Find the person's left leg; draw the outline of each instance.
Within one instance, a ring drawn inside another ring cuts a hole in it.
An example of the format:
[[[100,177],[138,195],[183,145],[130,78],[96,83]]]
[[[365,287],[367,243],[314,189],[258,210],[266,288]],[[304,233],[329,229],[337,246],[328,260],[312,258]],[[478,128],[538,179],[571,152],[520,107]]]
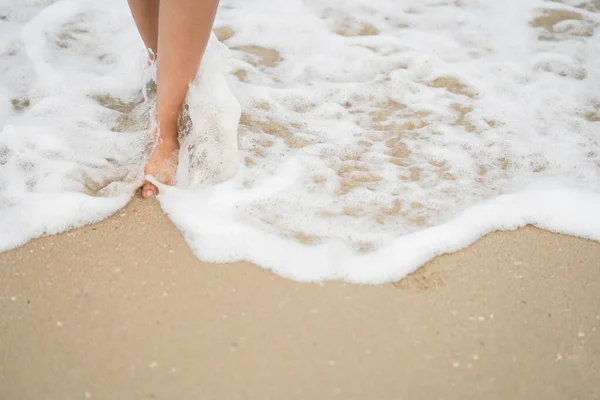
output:
[[[145,174],[154,176],[159,182],[171,184],[176,170],[179,145],[177,137],[177,120],[190,83],[194,78],[198,69],[210,35],[219,0],[160,0],[158,25],[157,90],[156,121],[158,125],[157,144],[145,169]],[[147,181],[142,188],[142,197],[147,198],[158,193],[158,187]]]

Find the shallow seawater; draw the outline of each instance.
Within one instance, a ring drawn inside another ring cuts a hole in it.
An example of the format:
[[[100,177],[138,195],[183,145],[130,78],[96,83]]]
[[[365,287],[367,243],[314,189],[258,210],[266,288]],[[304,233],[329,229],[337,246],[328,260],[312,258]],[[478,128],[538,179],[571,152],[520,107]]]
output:
[[[222,262],[246,259],[289,278],[301,280],[338,279],[372,283],[399,279],[438,254],[463,248],[487,232],[533,224],[549,230],[600,240],[600,128],[600,8],[597,1],[471,0],[324,0],[320,1],[222,0],[213,32],[228,50],[214,43],[206,53],[225,51],[221,64],[205,70],[205,76],[222,77],[242,108],[237,134],[240,166],[234,178],[219,185],[196,188],[161,188],[160,203],[201,260]],[[62,1],[0,2],[0,250],[11,248],[41,234],[58,232],[107,217],[126,203],[141,180],[149,139],[148,108],[144,96],[143,48],[125,2]],[[217,126],[229,126],[235,117],[236,101],[226,98],[218,104]],[[196,99],[205,106],[211,104],[211,90],[199,84]]]

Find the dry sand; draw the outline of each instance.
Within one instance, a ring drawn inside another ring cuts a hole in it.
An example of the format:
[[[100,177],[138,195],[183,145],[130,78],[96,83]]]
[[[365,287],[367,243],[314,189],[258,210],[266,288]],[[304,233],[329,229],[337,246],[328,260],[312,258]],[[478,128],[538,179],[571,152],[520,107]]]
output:
[[[125,210],[106,221],[57,236],[35,240],[18,249],[0,255],[0,399],[329,399],[600,399],[600,244],[529,228],[516,232],[491,234],[464,251],[440,257],[399,283],[376,286],[358,286],[336,282],[305,284],[289,281],[250,264],[212,265],[198,262],[176,229],[161,212],[155,200],[145,202],[136,198]]]

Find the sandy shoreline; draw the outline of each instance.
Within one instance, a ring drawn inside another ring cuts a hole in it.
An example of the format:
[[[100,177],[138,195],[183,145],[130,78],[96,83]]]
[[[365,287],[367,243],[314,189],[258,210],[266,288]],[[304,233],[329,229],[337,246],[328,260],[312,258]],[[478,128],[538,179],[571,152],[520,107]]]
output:
[[[200,262],[156,201],[135,198],[122,210],[105,221],[58,235],[38,239],[0,255],[0,400],[127,399],[411,399],[600,399],[600,243],[530,228],[490,234],[460,252],[438,257],[400,282],[364,287],[341,282],[297,283],[248,263],[219,265]],[[395,233],[398,221],[415,230],[444,210],[476,203],[522,183],[555,177],[598,192],[600,157],[596,137],[600,108],[593,83],[598,82],[598,0],[575,2],[472,4],[468,2],[380,3],[232,3],[220,6],[214,34],[231,50],[226,70],[231,87],[243,110],[237,135],[246,174],[229,198],[240,199],[247,181],[257,191],[279,181],[304,182],[302,190],[285,187],[263,202],[232,203],[242,216],[255,207],[258,216],[289,217],[279,233],[312,244],[322,239],[310,229],[295,232],[303,216],[329,212],[336,218],[353,217],[358,227],[378,225]],[[126,182],[134,162],[144,158],[124,150],[141,149],[133,136],[107,133],[146,130],[147,119],[125,93],[136,91],[139,71],[130,58],[142,47],[125,3],[111,5],[31,2],[0,14],[9,25],[0,56],[0,68],[6,73],[3,115],[13,131],[0,153],[19,189],[9,204],[27,204],[29,194],[47,193],[49,182],[74,181],[59,187],[67,197],[79,186],[93,194],[101,193],[107,182]],[[13,207],[18,227],[48,216],[45,197],[26,210]],[[596,206],[566,208],[558,196],[544,196],[556,209],[575,209],[586,223]],[[72,200],[61,211],[71,217],[75,205],[87,213],[86,203]],[[358,241],[350,245],[368,250],[373,243]],[[184,220],[202,221],[182,208]],[[287,171],[287,161],[298,162],[297,170]],[[206,210],[192,201],[189,209]],[[37,145],[40,132],[48,136]]]
[[[600,267],[600,244],[530,228],[514,232],[490,234],[464,251],[439,257],[399,283],[376,286],[358,286],[342,283],[302,284],[286,280],[250,264],[210,265],[199,262],[155,201],[144,202],[136,198],[121,212],[106,221],[57,236],[42,238],[0,255],[0,278],[4,283],[0,297],[0,399],[110,399],[257,398],[313,399],[482,398],[568,398],[591,399],[600,397]]]

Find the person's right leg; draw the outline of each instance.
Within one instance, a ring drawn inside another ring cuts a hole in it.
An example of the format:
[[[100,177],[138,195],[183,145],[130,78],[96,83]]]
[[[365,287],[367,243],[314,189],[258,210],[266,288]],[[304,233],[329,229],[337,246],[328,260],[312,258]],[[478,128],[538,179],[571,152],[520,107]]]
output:
[[[159,0],[128,0],[129,6],[138,30],[147,50],[150,49],[152,53],[150,53],[150,60],[154,60],[157,54],[158,46],[158,30],[159,8]]]

